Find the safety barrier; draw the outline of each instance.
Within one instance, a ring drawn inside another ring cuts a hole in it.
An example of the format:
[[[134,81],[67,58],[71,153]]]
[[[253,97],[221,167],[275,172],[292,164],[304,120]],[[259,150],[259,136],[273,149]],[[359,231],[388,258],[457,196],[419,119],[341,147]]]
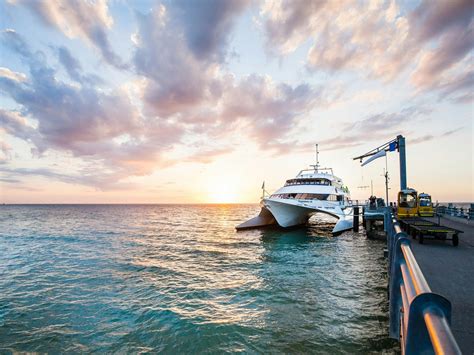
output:
[[[474,220],[474,204],[472,203],[470,204],[470,208],[466,208],[462,207],[459,208],[455,206],[451,203],[449,203],[447,207],[442,205],[436,207],[436,214],[441,215],[445,214],[451,216],[470,220]]]
[[[387,235],[387,244],[389,263],[389,304],[390,326],[389,333],[391,338],[398,339],[401,346],[402,354],[418,354],[422,353],[449,354],[462,354],[450,328],[451,318],[451,303],[444,297],[432,292],[416,260],[411,248],[411,243],[406,233],[402,231],[390,208],[386,208],[384,215],[384,224]]]

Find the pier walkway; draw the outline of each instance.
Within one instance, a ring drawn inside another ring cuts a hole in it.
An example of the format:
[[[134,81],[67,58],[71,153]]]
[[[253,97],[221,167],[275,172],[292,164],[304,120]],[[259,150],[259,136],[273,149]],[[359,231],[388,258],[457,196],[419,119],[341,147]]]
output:
[[[412,249],[417,261],[433,292],[438,293],[452,302],[452,321],[451,328],[460,348],[464,354],[474,354],[474,224],[467,224],[463,221],[457,221],[441,217],[440,221],[442,225],[464,231],[459,236],[460,240],[458,247],[453,247],[451,242],[427,239],[421,246],[417,241],[412,239]],[[438,217],[424,218],[437,224]]]

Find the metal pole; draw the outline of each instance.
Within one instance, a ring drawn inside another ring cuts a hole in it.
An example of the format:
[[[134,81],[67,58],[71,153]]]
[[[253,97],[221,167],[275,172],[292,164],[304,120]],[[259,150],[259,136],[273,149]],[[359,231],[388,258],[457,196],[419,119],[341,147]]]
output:
[[[406,152],[405,139],[402,135],[398,135],[400,136],[397,136],[399,155],[400,171],[400,186],[401,190],[403,190],[407,188],[406,158]]]

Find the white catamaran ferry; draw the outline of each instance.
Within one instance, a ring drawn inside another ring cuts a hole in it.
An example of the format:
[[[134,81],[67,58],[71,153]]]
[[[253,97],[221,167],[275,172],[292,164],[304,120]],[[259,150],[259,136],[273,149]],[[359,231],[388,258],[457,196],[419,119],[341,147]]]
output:
[[[290,227],[305,224],[312,214],[318,212],[330,215],[338,219],[332,233],[338,233],[351,228],[353,224],[352,207],[350,199],[349,189],[344,185],[341,179],[333,174],[332,168],[320,168],[318,147],[316,144],[316,164],[310,166],[313,168],[300,171],[295,178],[290,179],[286,181],[285,185],[266,198],[265,195],[261,201],[261,212],[258,216],[235,227],[239,229],[253,228],[276,223],[282,227]]]

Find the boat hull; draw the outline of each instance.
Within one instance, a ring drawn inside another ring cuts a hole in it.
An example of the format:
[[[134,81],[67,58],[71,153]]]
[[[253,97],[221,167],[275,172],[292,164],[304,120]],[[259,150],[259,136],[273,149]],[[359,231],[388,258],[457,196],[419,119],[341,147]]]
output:
[[[315,211],[302,207],[296,205],[283,203],[278,201],[270,200],[264,200],[263,204],[268,211],[273,215],[279,226],[284,227],[290,227],[305,224],[309,218],[311,213]]]
[[[242,223],[237,226],[236,227],[237,230],[241,230],[257,228],[263,227],[276,224],[277,223],[274,217],[270,211],[264,207],[262,207],[260,212],[258,216],[252,218],[247,221]]]
[[[297,200],[288,200],[267,198],[262,200],[262,208],[259,215],[235,227],[238,230],[257,228],[278,224],[280,227],[287,228],[306,224],[311,215],[318,212],[330,215],[338,219],[338,220],[332,231],[333,234],[339,234],[347,230],[352,229],[353,223],[353,218],[351,213],[346,214],[340,206],[331,205],[324,201],[318,201],[317,206]]]
[[[279,226],[286,228],[305,224],[311,216],[313,214],[317,212],[324,213],[339,219],[332,232],[336,234],[340,233],[353,227],[353,219],[351,213],[347,214],[338,206],[329,205],[326,201],[318,201],[318,207],[307,203],[296,200],[290,200],[270,199],[271,198],[262,200],[263,205],[274,217]]]

